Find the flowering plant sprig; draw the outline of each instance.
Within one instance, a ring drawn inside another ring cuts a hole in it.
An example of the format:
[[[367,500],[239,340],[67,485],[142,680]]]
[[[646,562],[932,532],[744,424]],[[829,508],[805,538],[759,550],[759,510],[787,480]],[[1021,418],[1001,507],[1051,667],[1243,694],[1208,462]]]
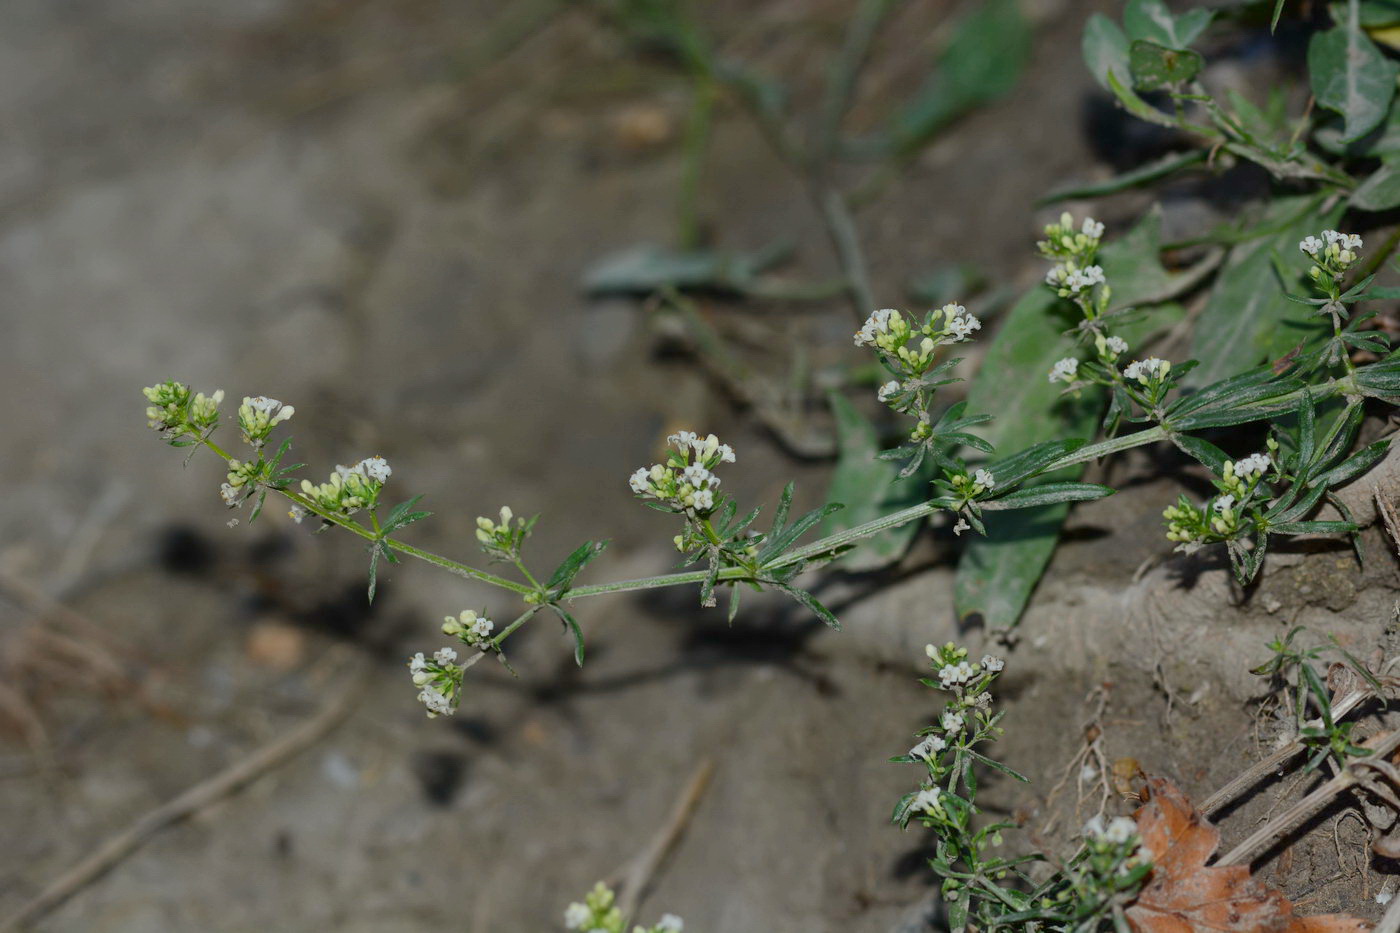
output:
[[[1004,834],[1018,826],[1006,820],[977,826],[978,767],[987,766],[1026,783],[1027,778],[977,748],[1000,737],[1003,712],[992,712],[993,698],[989,689],[1005,668],[1003,660],[988,654],[973,664],[966,649],[951,642],[941,646],[927,645],[925,651],[936,677],[921,680],[926,686],[952,695],[937,722],[917,733],[919,741],[905,754],[890,760],[921,765],[927,774],[918,789],[904,795],[894,807],[893,822],[903,828],[916,821],[934,833],[936,846],[929,864],[942,880],[940,891],[948,911],[949,929],[1034,929],[1086,933],[1124,928],[1122,912],[1150,873],[1150,856],[1142,849],[1133,820],[1119,817],[1105,826],[1098,817],[1086,827],[1084,846],[1062,869],[1039,883],[1019,867],[1046,858],[1036,853],[1005,857],[994,852],[1005,844]]]
[[[1299,243],[1299,249],[1313,261],[1307,275],[1319,297],[1287,296],[1290,300],[1315,307],[1319,315],[1329,318],[1332,328],[1332,336],[1311,352],[1299,354],[1294,364],[1302,372],[1312,372],[1324,367],[1342,365],[1348,373],[1356,372],[1351,357],[1352,351],[1359,350],[1385,356],[1390,350],[1390,337],[1382,330],[1361,328],[1376,317],[1375,311],[1353,316],[1352,306],[1367,299],[1395,297],[1395,290],[1383,288],[1368,290],[1376,276],[1368,275],[1349,286],[1345,283],[1346,276],[1358,261],[1363,242],[1360,236],[1327,229],[1319,236],[1308,236]]]
[[[594,889],[587,894],[582,902],[571,903],[565,911],[564,922],[566,929],[580,931],[584,933],[624,933],[626,920],[616,902],[615,893],[602,882],[598,882]],[[633,927],[632,933],[683,933],[684,925],[682,919],[674,914],[667,913],[655,924],[648,926],[638,924]]]
[[[1059,367],[1069,377],[1100,367],[1125,383],[1156,426],[1092,444],[1076,439],[1048,441],[972,466],[957,453],[962,446],[990,454],[992,445],[964,430],[989,418],[967,414],[965,401],[938,411],[934,395],[954,361],[934,359],[938,348],[968,339],[979,325],[957,304],[931,311],[919,324],[895,310],[876,312],[855,338],[902,379],[882,392],[886,402],[917,420],[911,441],[879,456],[907,459],[906,475],[928,456],[941,468],[929,499],[801,545],[801,538],[840,504],[831,502],[789,521],[793,484],[786,486],[766,532],[752,529],[760,509],[740,515],[735,499],[719,491],[718,467],[736,460],[733,450],[712,435],[678,432],[664,461],[634,472],[629,485],[648,505],[684,519],[674,544],[696,569],[631,580],[577,586],[574,579],[606,548],[607,541],[588,541],[572,551],[549,576],[532,574],[520,553],[534,520],[519,521],[509,509],[478,524],[478,540],[492,560],[510,560],[522,579],[511,579],[411,545],[392,534],[432,513],[417,510],[417,495],[381,514],[382,494],[392,471],[384,458],[372,457],[336,469],[327,482],[293,484],[291,473],[302,465],[282,466],[291,443],[285,440],[270,459],[264,453],[271,434],[295,409],[262,396],[246,398],[237,422],[254,455],[241,461],[213,441],[222,391],[205,395],[173,380],[145,389],[149,424],[173,445],[208,448],[228,465],[222,496],[236,506],[257,492],[259,510],[268,492],[285,496],[296,521],[315,515],[321,532],[334,525],[364,540],[369,551],[369,596],[373,598],[380,561],[396,562],[406,555],[520,597],[525,607],[512,621],[484,634],[458,616],[462,630],[450,632],[476,653],[462,661],[413,671],[430,674],[435,694],[419,695],[437,715],[460,701],[460,673],[490,652],[504,664],[503,642],[542,610],[550,608],[573,638],[576,662],[584,662],[583,630],[567,607],[579,598],[666,586],[698,584],[703,605],[713,605],[718,587],[731,587],[731,620],[744,587],[777,589],[795,599],[829,625],[840,627],[835,615],[795,580],[803,571],[826,563],[872,535],[948,510],[958,516],[955,530],[985,530],[983,512],[1099,498],[1112,492],[1107,486],[1037,481],[1049,473],[1141,445],[1170,441],[1206,464],[1227,486],[1241,477],[1225,473],[1226,454],[1187,432],[1294,414],[1298,429],[1277,439],[1270,490],[1243,502],[1237,492],[1227,507],[1183,517],[1178,542],[1224,540],[1243,577],[1258,572],[1267,535],[1355,530],[1354,522],[1308,522],[1307,515],[1324,497],[1343,510],[1329,489],[1366,469],[1385,453],[1386,441],[1346,456],[1360,418],[1361,397],[1400,397],[1400,360],[1357,366],[1340,377],[1312,386],[1266,367],[1170,399],[1189,363],[1174,366],[1150,357],[1121,367],[1127,344],[1103,331],[1104,313],[1090,329],[1100,358]],[[1096,221],[1075,231],[1060,228],[1047,252],[1088,262],[1103,232]],[[1317,431],[1312,406],[1334,395],[1348,398],[1347,416]],[[1098,296],[1105,283],[1095,282],[1088,294]]]

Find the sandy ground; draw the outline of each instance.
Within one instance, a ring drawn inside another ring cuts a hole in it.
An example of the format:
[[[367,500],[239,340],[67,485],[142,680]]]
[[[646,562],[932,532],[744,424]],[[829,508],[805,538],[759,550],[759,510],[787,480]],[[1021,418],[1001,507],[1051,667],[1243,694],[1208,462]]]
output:
[[[577,284],[589,265],[615,248],[672,240],[685,84],[661,63],[635,56],[597,19],[576,8],[527,3],[83,2],[11,1],[0,15],[0,393],[11,400],[0,440],[4,572],[63,598],[99,631],[80,637],[117,666],[107,681],[42,633],[19,598],[0,617],[6,671],[38,717],[0,749],[0,913],[15,908],[111,832],[311,716],[343,675],[332,645],[347,645],[371,675],[350,721],[289,765],[139,851],[41,925],[51,931],[555,930],[565,904],[630,861],[656,834],[690,776],[709,759],[716,775],[643,912],[676,911],[694,931],[884,931],[929,889],[921,836],[886,824],[912,774],[888,762],[940,706],[915,680],[918,646],[954,635],[944,540],[921,542],[910,564],[936,567],[889,590],[852,580],[851,633],[829,634],[785,604],[756,600],[732,629],[681,592],[581,605],[590,663],[576,670],[570,641],[544,619],[513,644],[518,678],[476,669],[455,721],[426,721],[401,664],[407,653],[433,646],[443,613],[501,602],[494,593],[423,566],[393,567],[371,612],[363,603],[364,549],[341,536],[311,537],[279,513],[230,529],[216,494],[220,473],[206,457],[186,467],[144,429],[139,388],[166,376],[294,402],[297,449],[313,473],[375,452],[390,458],[399,494],[426,493],[436,515],[409,536],[424,546],[466,556],[474,517],[505,504],[544,515],[531,549],[543,567],[591,535],[613,539],[592,580],[664,571],[670,524],[631,501],[624,479],[678,425],[717,430],[741,452],[731,485],[743,497],[770,502],[792,476],[808,504],[821,499],[825,465],[791,460],[686,360],[660,353],[650,317],[631,301],[585,299]],[[992,785],[993,807],[1037,809],[1079,747],[1095,686],[1114,680],[1115,751],[1204,788],[1229,775],[1216,756],[1222,734],[1241,750],[1252,740],[1238,681],[1168,719],[1152,674],[1161,649],[1061,640],[1076,605],[1101,625],[1156,545],[1122,546],[1166,487],[1158,483],[1113,512],[1083,511],[1081,540],[1057,558],[1058,582],[1028,618],[1007,693],[1026,724],[1006,742],[1010,763],[1039,777],[1034,793]],[[1006,103],[973,115],[928,151],[862,221],[878,292],[896,301],[906,280],[944,261],[974,261],[999,282],[1031,281],[1032,199],[1095,161],[1084,134],[1089,82],[1073,53],[1085,7],[1041,4],[1030,77]],[[829,275],[831,252],[808,202],[740,113],[722,109],[704,182],[703,221],[717,245],[738,250],[796,237],[789,275]],[[798,97],[821,76],[809,49],[839,42],[842,4],[774,2],[743,18],[736,3],[706,9],[727,46],[797,79]],[[918,6],[891,36],[852,119],[861,122],[937,41],[940,13]],[[850,310],[837,301],[814,310],[780,310],[791,341],[849,353]],[[1188,693],[1216,676],[1174,668],[1168,678]],[[1323,624],[1357,604],[1352,598],[1319,610]],[[636,140],[638,113],[665,132]],[[1391,597],[1374,578],[1367,614]]]

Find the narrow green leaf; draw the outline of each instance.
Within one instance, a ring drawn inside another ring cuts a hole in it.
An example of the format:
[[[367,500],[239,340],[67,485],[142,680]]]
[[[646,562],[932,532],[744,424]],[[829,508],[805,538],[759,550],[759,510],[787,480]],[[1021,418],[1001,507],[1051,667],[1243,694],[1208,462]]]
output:
[[[558,566],[547,582],[546,589],[567,588],[580,571],[606,548],[609,542],[605,540],[598,542],[587,542],[576,549]]]
[[[1091,501],[1111,495],[1116,491],[1108,486],[1086,483],[1069,482],[1065,483],[1047,483],[1018,490],[993,500],[983,502],[982,507],[989,510],[1026,508],[1075,501]]]
[[[551,608],[556,612],[568,631],[572,634],[575,644],[574,656],[577,666],[582,667],[584,663],[585,653],[585,644],[580,625],[575,618],[558,604],[551,604]]]

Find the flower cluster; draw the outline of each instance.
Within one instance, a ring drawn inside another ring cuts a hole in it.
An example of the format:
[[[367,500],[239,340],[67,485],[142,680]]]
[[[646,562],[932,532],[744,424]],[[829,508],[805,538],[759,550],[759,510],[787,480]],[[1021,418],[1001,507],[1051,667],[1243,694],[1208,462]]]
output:
[[[1314,261],[1308,275],[1320,284],[1327,279],[1333,286],[1359,258],[1359,251],[1364,243],[1359,235],[1342,233],[1331,229],[1322,231],[1320,240],[1317,236],[1307,236],[1299,244],[1299,249]]]
[[[457,664],[457,653],[452,647],[443,647],[427,659],[421,651],[408,660],[408,665],[414,684],[420,688],[418,699],[426,707],[428,718],[455,713],[460,696],[464,667]]]
[[[457,616],[446,616],[441,630],[444,634],[457,637],[465,644],[478,650],[485,651],[493,650],[495,646],[489,641],[495,624],[483,614],[469,609],[463,611]]]
[[[1142,843],[1135,821],[1128,817],[1116,817],[1105,823],[1101,816],[1095,816],[1086,823],[1083,832],[1085,851],[1084,859],[1077,864],[1077,885],[1102,898],[1132,885],[1143,878],[1150,869],[1153,855]]]
[[[1167,538],[1178,543],[1177,550],[1190,553],[1208,543],[1236,538],[1244,528],[1244,516],[1248,509],[1271,496],[1272,492],[1264,478],[1274,465],[1270,455],[1260,452],[1238,460],[1224,462],[1221,475],[1213,481],[1220,494],[1199,507],[1182,495],[1178,502],[1164,510],[1163,516],[1167,521]]]
[[[377,506],[380,492],[393,470],[382,457],[368,457],[353,466],[338,465],[325,484],[315,484],[309,480],[303,480],[301,486],[303,494],[315,505],[326,511],[348,516],[362,509],[372,510]]]
[[[1045,228],[1045,239],[1036,243],[1041,255],[1053,263],[1044,280],[1060,297],[1073,299],[1081,308],[1088,319],[1093,320],[1106,311],[1111,293],[1103,268],[1096,261],[1104,230],[1103,223],[1087,217],[1076,230],[1072,215],[1065,212],[1057,223],[1052,223]]]
[[[173,442],[184,435],[207,436],[219,421],[218,407],[224,398],[224,391],[217,390],[208,395],[201,392],[192,394],[189,386],[171,379],[153,386],[143,388],[143,394],[149,403],[146,412],[149,427]]]
[[[950,303],[927,313],[922,323],[916,326],[903,312],[895,309],[875,310],[854,336],[855,346],[874,348],[896,373],[907,378],[916,378],[924,374],[931,365],[935,351],[940,347],[969,340],[972,334],[981,327],[981,321],[960,304]],[[898,384],[893,389],[888,382],[884,388],[888,398],[898,391]]]
[[[682,431],[667,438],[673,449],[668,451],[666,462],[638,469],[630,476],[629,485],[633,492],[641,498],[657,500],[665,510],[686,513],[692,516],[704,516],[715,510],[721,500],[717,492],[721,481],[712,471],[722,462],[735,463],[735,453],[729,445],[722,444],[713,433],[703,438],[692,432]]]
[[[571,903],[564,913],[564,925],[569,930],[577,930],[583,933],[623,933],[625,920],[615,902],[615,895],[604,883],[600,882],[585,897],[584,901]],[[684,924],[681,918],[668,912],[656,924],[649,926],[637,925],[633,926],[633,933],[683,933]]]
[[[295,412],[294,407],[263,396],[244,397],[238,411],[238,422],[244,441],[257,449],[263,447],[273,428],[278,424],[291,418]]]
[[[477,529],[476,536],[484,551],[494,559],[505,560],[515,560],[519,558],[522,546],[532,530],[537,517],[529,519],[517,518],[508,506],[503,506],[500,510],[498,521],[484,516],[476,518]]]
[[[264,464],[261,457],[256,461],[241,461],[237,459],[229,459],[226,482],[221,485],[220,494],[226,505],[231,508],[236,508],[242,505],[243,501],[253,492],[264,473]]]
[[[912,799],[910,814],[941,814],[939,781],[953,765],[943,760],[945,753],[957,753],[990,736],[991,722],[987,715],[992,701],[989,685],[1004,668],[1004,660],[991,655],[984,655],[979,663],[970,662],[966,649],[949,642],[941,647],[930,644],[924,648],[938,678],[937,687],[953,694],[953,699],[946,707],[937,724],[920,731],[920,740],[901,761],[922,762],[928,766],[932,783],[922,786]],[[933,680],[926,680],[926,684],[933,686]]]

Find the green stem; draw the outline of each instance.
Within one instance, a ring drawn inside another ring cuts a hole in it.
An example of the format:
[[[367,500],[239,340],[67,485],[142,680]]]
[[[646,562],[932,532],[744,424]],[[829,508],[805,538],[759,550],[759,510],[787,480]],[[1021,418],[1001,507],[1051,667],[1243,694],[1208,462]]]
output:
[[[945,499],[935,499],[914,505],[820,539],[786,554],[761,569],[776,571],[820,557],[828,556],[843,547],[879,533],[923,518],[949,507]],[[372,531],[341,516],[324,511],[302,496],[288,490],[276,490],[290,500],[330,522],[368,540],[379,540],[396,552],[414,557],[457,574],[526,596],[533,594],[537,589],[486,572],[389,537],[377,538]],[[1130,434],[1086,445],[1048,464],[1041,472],[1048,473],[1141,446],[1171,439],[1166,427],[1157,426]],[[571,589],[558,598],[569,600],[632,591],[702,583],[708,575],[705,570],[698,570],[590,585]],[[1304,391],[1311,391],[1315,400],[1338,394],[1357,394],[1352,377],[1343,377],[1328,384],[1282,394],[1274,400],[1279,407],[1301,398]],[[763,581],[752,568],[732,567],[719,571],[718,582]],[[227,461],[231,457],[207,439],[204,444]],[[518,619],[509,630],[524,622]]]

